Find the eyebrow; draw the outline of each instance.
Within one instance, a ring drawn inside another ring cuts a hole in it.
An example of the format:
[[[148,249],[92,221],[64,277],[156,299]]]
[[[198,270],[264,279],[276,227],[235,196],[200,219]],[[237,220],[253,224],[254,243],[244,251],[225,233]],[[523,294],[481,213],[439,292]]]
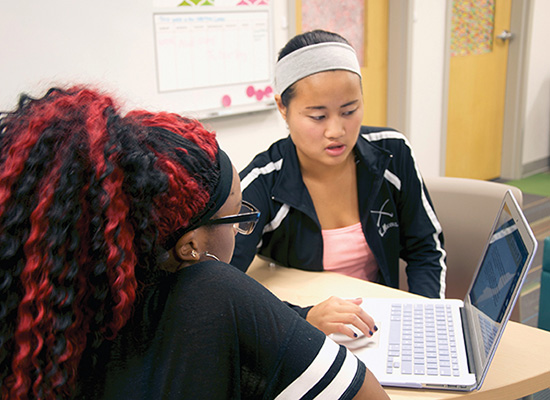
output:
[[[359,102],[359,100],[354,100],[340,106],[340,108],[344,108],[355,104]],[[306,109],[317,110],[326,109],[326,106],[308,106],[310,107],[306,107]]]

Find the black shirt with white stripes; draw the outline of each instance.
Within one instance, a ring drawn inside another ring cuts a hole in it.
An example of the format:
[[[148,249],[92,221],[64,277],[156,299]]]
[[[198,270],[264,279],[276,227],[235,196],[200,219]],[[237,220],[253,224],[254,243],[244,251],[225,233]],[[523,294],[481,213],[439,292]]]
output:
[[[106,342],[94,355],[97,359],[96,368],[82,364],[78,398],[109,399],[218,399],[229,398],[298,399],[302,398],[351,399],[363,384],[366,369],[363,363],[345,348],[336,344],[281,302],[261,285],[233,267],[216,261],[208,261],[188,267],[159,279],[155,284],[146,287],[133,318],[114,341]]]

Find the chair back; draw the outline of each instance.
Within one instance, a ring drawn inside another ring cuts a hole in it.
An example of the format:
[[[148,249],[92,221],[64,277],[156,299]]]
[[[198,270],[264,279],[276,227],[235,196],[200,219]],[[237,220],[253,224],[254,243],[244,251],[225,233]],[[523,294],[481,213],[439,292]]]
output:
[[[505,193],[510,188],[520,207],[524,201],[521,189],[501,183],[473,179],[449,177],[430,177],[425,179],[425,184],[428,189],[434,208],[442,227],[445,241],[445,248],[447,255],[446,298],[464,299],[471,282]],[[406,274],[400,271],[400,287],[405,290],[406,284]]]

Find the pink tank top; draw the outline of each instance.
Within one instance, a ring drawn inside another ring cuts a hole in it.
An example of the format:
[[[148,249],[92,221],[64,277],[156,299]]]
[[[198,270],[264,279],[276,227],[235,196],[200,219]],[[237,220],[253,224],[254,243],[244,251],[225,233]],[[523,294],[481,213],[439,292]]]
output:
[[[377,281],[378,266],[373,254],[365,239],[360,222],[353,225],[341,228],[334,229],[322,230],[324,249],[323,262],[324,270],[335,272],[349,276],[371,281]]]

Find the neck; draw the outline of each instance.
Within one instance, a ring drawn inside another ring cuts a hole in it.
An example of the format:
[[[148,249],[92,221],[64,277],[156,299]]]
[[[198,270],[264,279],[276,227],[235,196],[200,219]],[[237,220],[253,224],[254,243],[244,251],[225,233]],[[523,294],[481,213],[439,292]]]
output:
[[[355,170],[355,156],[352,151],[347,158],[341,163],[334,165],[329,165],[313,162],[305,157],[298,155],[298,158],[302,175],[304,180],[327,181],[333,181],[344,174],[348,174],[350,170]]]
[[[168,252],[169,257],[158,265],[158,268],[170,272],[176,272],[181,269],[185,267],[190,266],[198,261],[188,261],[182,260],[176,255],[175,248],[171,248]]]

